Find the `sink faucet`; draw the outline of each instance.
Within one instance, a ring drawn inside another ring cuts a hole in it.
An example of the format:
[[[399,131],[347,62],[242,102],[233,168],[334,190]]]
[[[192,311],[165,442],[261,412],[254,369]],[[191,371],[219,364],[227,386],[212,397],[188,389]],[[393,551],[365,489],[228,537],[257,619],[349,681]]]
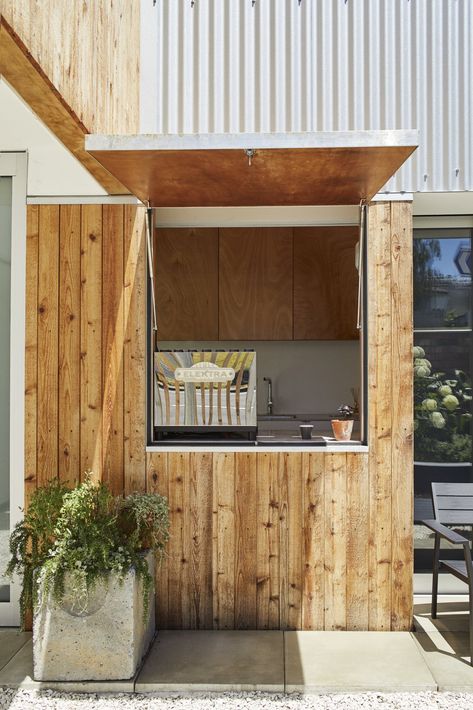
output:
[[[272,388],[272,380],[271,378],[263,377],[264,381],[268,383],[267,409],[267,414],[272,416],[273,412]]]

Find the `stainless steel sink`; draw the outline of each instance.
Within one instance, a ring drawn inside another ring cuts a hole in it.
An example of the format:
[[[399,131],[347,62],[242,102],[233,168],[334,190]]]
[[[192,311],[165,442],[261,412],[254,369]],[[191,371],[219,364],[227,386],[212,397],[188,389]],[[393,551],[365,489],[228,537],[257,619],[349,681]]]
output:
[[[296,415],[292,414],[267,414],[265,415],[258,415],[258,420],[263,422],[268,421],[292,421],[296,419]]]

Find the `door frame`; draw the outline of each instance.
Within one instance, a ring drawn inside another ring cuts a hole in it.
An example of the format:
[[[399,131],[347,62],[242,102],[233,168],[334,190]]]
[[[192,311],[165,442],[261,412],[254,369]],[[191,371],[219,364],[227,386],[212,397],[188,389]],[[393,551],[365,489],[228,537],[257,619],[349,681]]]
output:
[[[10,522],[10,530],[22,519],[24,502],[24,421],[25,405],[24,401],[25,381],[25,313],[26,291],[26,205],[27,183],[27,152],[0,152],[0,176],[12,178],[11,252],[11,312],[10,335]],[[10,585],[10,602],[0,602],[0,626],[18,626],[20,622],[19,600],[21,589],[21,580],[15,576]]]

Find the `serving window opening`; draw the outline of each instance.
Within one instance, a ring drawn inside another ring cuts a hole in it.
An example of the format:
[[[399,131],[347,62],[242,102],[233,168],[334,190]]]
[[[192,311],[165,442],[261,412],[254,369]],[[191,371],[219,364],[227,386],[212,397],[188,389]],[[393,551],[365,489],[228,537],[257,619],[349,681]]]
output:
[[[149,228],[148,359],[148,444],[241,444],[263,446],[323,446],[336,443],[332,420],[352,420],[349,444],[366,444],[366,376],[366,207],[361,207],[359,224],[314,226],[256,226],[162,227],[155,222]]]

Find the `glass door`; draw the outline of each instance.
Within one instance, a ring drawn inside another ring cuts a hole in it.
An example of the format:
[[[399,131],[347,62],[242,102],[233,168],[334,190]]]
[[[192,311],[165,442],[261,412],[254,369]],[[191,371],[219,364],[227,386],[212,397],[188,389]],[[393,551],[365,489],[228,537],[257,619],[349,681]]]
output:
[[[471,383],[472,361],[472,292],[471,259],[472,229],[417,229],[414,233],[414,404],[415,410],[414,433],[414,492],[415,525],[414,546],[416,572],[431,571],[433,562],[433,536],[419,521],[433,517],[431,482],[472,482],[472,394]],[[445,556],[454,557],[458,554],[446,543],[441,553]],[[471,530],[461,528],[462,534],[471,535]],[[464,591],[464,586],[459,582],[459,591]]]
[[[16,626],[19,622],[19,580],[10,580],[4,575],[9,556],[9,533],[20,517],[23,500],[24,411],[24,336],[26,212],[26,153],[0,153],[0,331],[2,335],[0,339],[0,626]]]

